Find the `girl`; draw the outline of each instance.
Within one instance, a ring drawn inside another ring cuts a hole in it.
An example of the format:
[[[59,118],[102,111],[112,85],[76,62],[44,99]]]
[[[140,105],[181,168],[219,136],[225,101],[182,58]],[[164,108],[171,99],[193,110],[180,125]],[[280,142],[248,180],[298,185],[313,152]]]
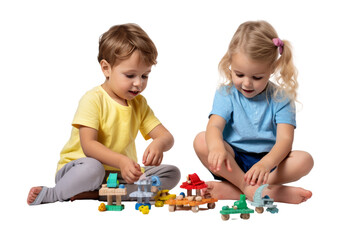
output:
[[[292,59],[292,54],[289,42],[284,40],[280,40],[274,28],[268,23],[264,21],[251,21],[241,24],[232,38],[227,52],[219,64],[219,70],[226,80],[216,92],[206,131],[198,134],[194,141],[194,148],[200,160],[220,182],[209,182],[207,192],[214,197],[220,199],[238,199],[241,193],[246,194],[247,198],[252,199],[256,189],[261,185],[267,183],[271,185],[264,192],[276,201],[290,203],[300,203],[310,198],[313,193],[301,188],[285,186],[281,184],[295,181],[309,173],[313,166],[313,160],[310,154],[302,151],[292,151],[292,144],[296,125],[295,116],[295,107],[297,83],[297,72]],[[272,74],[276,83],[268,81]]]

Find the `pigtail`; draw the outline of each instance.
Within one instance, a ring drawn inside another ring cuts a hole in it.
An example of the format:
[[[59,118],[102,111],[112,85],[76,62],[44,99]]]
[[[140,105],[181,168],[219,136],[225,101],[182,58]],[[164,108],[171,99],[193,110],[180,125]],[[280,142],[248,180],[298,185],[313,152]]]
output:
[[[275,80],[279,87],[274,94],[275,98],[281,90],[285,92],[287,97],[288,97],[292,100],[293,104],[296,100],[297,96],[297,90],[298,86],[297,77],[298,73],[293,61],[292,51],[290,42],[283,40],[283,46],[282,53],[275,63],[275,67],[274,76]]]
[[[220,86],[232,86],[231,76],[231,72],[230,67],[231,61],[230,57],[228,53],[226,53],[223,57],[219,63],[218,67],[220,75],[222,79]]]

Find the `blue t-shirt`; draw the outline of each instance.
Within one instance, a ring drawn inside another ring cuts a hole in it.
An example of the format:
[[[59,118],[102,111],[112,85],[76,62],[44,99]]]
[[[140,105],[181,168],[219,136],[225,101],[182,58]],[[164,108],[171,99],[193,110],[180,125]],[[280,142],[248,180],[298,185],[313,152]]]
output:
[[[226,123],[223,133],[223,139],[240,152],[251,152],[255,153],[268,152],[272,149],[276,141],[277,123],[283,123],[290,124],[296,127],[295,112],[295,108],[291,106],[291,100],[282,96],[280,91],[276,100],[273,98],[272,94],[276,86],[270,81],[266,90],[254,97],[249,99],[244,96],[233,86],[230,87],[224,86],[217,90],[214,98],[213,107],[209,117],[213,114],[218,115],[225,119]]]

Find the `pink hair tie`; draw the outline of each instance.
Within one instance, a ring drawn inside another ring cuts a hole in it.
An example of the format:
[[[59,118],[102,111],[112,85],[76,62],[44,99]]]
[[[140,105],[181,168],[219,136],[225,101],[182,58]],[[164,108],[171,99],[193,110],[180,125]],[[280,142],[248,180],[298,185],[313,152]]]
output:
[[[280,49],[279,50],[280,55],[282,55],[284,43],[283,42],[280,38],[273,38],[272,40],[275,46],[276,46]]]

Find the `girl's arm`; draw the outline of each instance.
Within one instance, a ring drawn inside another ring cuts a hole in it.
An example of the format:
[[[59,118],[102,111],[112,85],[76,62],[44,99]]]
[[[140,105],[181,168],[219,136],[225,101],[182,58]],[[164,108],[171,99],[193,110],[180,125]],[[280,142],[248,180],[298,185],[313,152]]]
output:
[[[226,123],[225,119],[215,114],[210,117],[207,127],[205,135],[206,141],[208,148],[209,153],[208,158],[209,166],[211,170],[215,172],[220,171],[222,163],[225,162],[225,166],[227,167],[228,171],[232,171],[229,160],[229,154],[226,149],[223,138],[223,131]]]
[[[126,156],[113,151],[108,148],[99,142],[98,141],[98,131],[92,128],[84,126],[80,126],[79,130],[80,138],[81,145],[84,153],[87,157],[91,157],[96,159],[102,163],[112,167],[119,168],[121,171],[122,176],[126,182],[131,183],[137,181],[142,174],[141,170],[140,165],[135,162],[131,159]]]
[[[149,145],[145,151],[143,155],[143,161],[142,161],[145,166],[157,166],[161,164],[163,157],[163,152],[165,152],[172,148],[174,144],[174,139],[171,133],[161,124],[157,126],[148,134],[149,137],[153,139],[153,140]]]
[[[279,165],[287,156],[291,152],[294,136],[294,126],[289,124],[277,124],[277,133],[276,142],[270,152],[261,159],[258,163],[254,164],[252,168],[245,174],[245,180],[248,184],[253,185],[257,184],[260,185],[266,183],[270,172],[274,167]]]

